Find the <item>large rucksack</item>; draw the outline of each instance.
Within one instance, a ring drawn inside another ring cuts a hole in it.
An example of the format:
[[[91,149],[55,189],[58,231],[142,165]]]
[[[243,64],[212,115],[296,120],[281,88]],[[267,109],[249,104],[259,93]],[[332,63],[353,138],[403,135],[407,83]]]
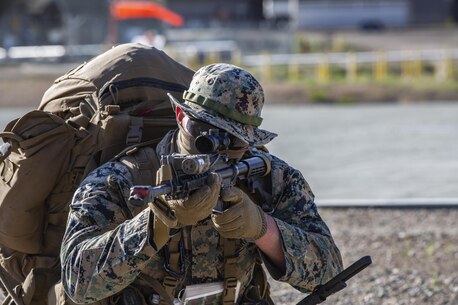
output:
[[[15,285],[16,296],[22,297],[22,304],[44,304],[47,289],[60,278],[59,252],[67,218],[69,203],[77,186],[90,171],[136,145],[154,144],[167,132],[177,126],[173,110],[166,94],[170,93],[179,98],[188,86],[194,72],[171,58],[162,51],[138,44],[126,44],[115,47],[72,70],[58,79],[45,93],[38,109],[27,113],[21,117],[10,122],[0,135],[4,142],[0,149],[0,274],[4,288],[11,290]]]

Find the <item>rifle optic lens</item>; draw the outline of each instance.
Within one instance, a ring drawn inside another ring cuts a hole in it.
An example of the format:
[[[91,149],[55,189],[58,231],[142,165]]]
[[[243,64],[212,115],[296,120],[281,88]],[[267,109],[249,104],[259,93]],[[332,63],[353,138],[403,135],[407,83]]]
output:
[[[228,149],[231,141],[227,134],[216,134],[218,135],[210,134],[199,135],[195,140],[195,145],[198,151],[203,154],[209,154]]]
[[[206,163],[204,159],[202,158],[188,157],[190,158],[185,158],[182,162],[182,169],[184,173],[190,175],[194,175],[202,173],[206,171],[207,169]]]

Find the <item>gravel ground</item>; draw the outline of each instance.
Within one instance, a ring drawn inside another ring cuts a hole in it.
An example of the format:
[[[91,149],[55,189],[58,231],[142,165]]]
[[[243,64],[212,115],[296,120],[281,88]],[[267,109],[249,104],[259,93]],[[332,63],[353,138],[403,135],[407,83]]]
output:
[[[377,305],[405,305],[409,304],[422,305],[458,305],[458,210],[454,209],[321,209],[320,213],[329,226],[342,253],[345,268],[364,255],[370,255],[373,263],[347,282],[347,288],[329,297],[323,304],[346,305],[356,304]],[[277,305],[295,304],[306,296],[286,285],[271,281],[271,291]]]

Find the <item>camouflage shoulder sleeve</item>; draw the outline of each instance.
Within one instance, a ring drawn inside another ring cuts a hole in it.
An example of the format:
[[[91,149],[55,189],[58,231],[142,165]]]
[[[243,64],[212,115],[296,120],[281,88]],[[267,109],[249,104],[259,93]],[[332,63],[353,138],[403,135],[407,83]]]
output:
[[[294,169],[279,159],[272,156],[272,174],[273,200],[276,207],[273,216],[280,231],[286,263],[286,272],[281,276],[270,264],[266,263],[271,274],[276,280],[287,282],[302,292],[311,292],[315,286],[326,282],[342,270],[342,260],[339,250],[335,244],[328,227],[319,215],[314,200],[314,196],[308,184],[300,172]]]
[[[121,290],[131,283],[149,261],[156,253],[154,246],[149,243],[151,213],[148,208],[135,215],[131,214],[125,201],[128,195],[132,179],[128,170],[123,164],[114,162],[105,164],[92,172],[81,184],[75,193],[70,207],[70,211],[66,229],[61,249],[62,273],[62,281],[65,289],[70,298],[77,303],[88,303],[103,299]],[[109,176],[112,182],[106,182]]]

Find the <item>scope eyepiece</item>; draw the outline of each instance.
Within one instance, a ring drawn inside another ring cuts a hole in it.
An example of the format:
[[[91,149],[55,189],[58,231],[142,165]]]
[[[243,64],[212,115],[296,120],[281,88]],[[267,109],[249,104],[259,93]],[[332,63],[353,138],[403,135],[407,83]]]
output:
[[[203,154],[209,154],[228,149],[231,143],[231,140],[227,133],[223,132],[221,134],[219,129],[211,129],[207,132],[202,132],[195,140],[195,145],[198,151]]]

